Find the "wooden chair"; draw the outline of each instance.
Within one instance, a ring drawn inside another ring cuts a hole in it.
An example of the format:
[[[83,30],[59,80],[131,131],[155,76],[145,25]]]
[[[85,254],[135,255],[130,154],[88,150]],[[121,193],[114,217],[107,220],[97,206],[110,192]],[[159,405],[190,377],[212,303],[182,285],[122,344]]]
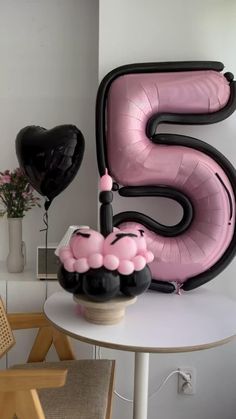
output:
[[[0,419],[7,419],[54,419],[110,419],[113,389],[114,371],[114,361],[108,360],[76,360],[71,347],[68,337],[52,327],[42,313],[12,314],[6,314],[3,304],[0,298],[0,357],[8,351],[15,343],[12,331],[18,329],[38,328],[39,330],[26,364],[15,366],[7,370],[0,371]],[[61,362],[45,362],[46,354],[53,343]]]

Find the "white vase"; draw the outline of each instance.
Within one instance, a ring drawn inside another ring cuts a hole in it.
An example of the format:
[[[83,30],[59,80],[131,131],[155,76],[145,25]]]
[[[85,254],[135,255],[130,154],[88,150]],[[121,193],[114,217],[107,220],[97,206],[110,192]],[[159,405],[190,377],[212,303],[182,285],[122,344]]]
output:
[[[8,218],[9,245],[9,252],[6,263],[8,272],[13,273],[18,273],[24,271],[25,261],[25,244],[22,240],[22,218]]]

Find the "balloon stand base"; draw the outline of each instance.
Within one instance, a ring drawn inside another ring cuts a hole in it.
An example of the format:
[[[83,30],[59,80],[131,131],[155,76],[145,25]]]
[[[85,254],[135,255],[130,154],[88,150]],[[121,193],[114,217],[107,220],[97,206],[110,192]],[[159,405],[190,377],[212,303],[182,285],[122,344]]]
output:
[[[86,320],[91,323],[103,325],[110,325],[119,323],[124,317],[125,313],[126,307],[136,302],[137,297],[132,297],[118,296],[106,302],[95,302],[90,300],[84,295],[75,295],[74,300],[82,307],[83,311],[83,315]]]

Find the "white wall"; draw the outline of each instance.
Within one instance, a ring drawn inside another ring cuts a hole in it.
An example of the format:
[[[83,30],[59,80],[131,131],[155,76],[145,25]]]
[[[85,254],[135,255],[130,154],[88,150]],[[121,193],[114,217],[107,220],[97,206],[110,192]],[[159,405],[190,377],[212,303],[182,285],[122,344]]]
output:
[[[49,241],[58,241],[69,224],[85,223],[95,227],[97,212],[97,173],[94,140],[94,108],[97,85],[98,61],[97,51],[98,43],[98,0],[0,0],[0,117],[1,137],[0,170],[17,167],[14,142],[17,132],[23,127],[29,124],[41,125],[47,128],[66,123],[76,124],[84,133],[86,141],[86,154],[78,175],[69,187],[55,199],[49,212]],[[234,0],[158,0],[100,0],[99,80],[111,69],[119,65],[132,62],[179,60],[222,60],[228,70],[236,73],[235,39],[236,35],[236,5]],[[236,410],[235,394],[236,390],[236,344],[233,342],[222,347],[196,353],[173,355],[151,355],[150,388],[154,389],[171,370],[179,366],[195,366],[197,370],[197,394],[191,397],[176,395],[177,379],[171,379],[159,395],[150,401],[149,419],[223,419],[234,419]],[[236,126],[236,120],[234,115],[226,121],[211,127],[170,127],[173,132],[184,132],[203,139],[220,149],[236,167],[236,148],[234,135]],[[29,264],[34,265],[36,246],[44,241],[44,235],[38,232],[42,225],[43,210],[33,208],[24,219],[24,236],[28,249]],[[132,370],[132,355],[120,352],[118,357],[117,388],[131,398],[132,378]],[[209,286],[236,298],[236,287],[234,281],[235,261]],[[0,220],[0,260],[5,259],[7,252],[7,223],[5,218]],[[115,406],[114,419],[132,417],[131,406],[119,401]],[[155,211],[158,206],[155,202]]]
[[[108,71],[120,65],[135,62],[187,60],[218,60],[224,63],[227,71],[236,72],[235,40],[236,36],[236,4],[234,0],[162,0],[100,0],[99,33],[99,75],[100,81]],[[151,355],[150,390],[154,389],[170,371],[180,366],[195,366],[197,371],[197,393],[193,396],[185,397],[177,394],[177,378],[172,378],[158,396],[151,398],[149,406],[149,419],[223,419],[234,419],[236,414],[236,341],[218,348],[189,354],[167,355]],[[236,167],[236,144],[235,140],[236,124],[236,115],[234,114],[227,120],[213,126],[183,127],[163,127],[165,131],[188,134],[206,141],[218,148]],[[132,368],[132,357],[120,351],[118,358],[117,385],[120,392],[131,397],[132,375],[127,372],[129,367]],[[222,274],[207,286],[236,298],[235,272],[236,261],[234,261]],[[142,206],[136,200],[135,209],[149,207],[150,215],[154,212],[164,219],[164,206],[156,200],[146,199]],[[118,400],[115,407],[115,419],[131,417],[131,406],[125,402]],[[132,204],[125,201],[123,208],[134,208],[133,199]],[[115,200],[115,212],[119,211],[122,205]],[[116,356],[117,353],[103,350],[104,355]]]
[[[85,156],[78,174],[69,187],[54,200],[49,211],[49,242],[57,242],[70,224],[87,224],[96,227],[97,189],[97,170],[95,157],[94,120],[94,105],[97,88],[98,54],[98,2],[90,0],[0,0],[0,125],[1,129],[0,142],[0,171],[18,166],[15,153],[15,138],[19,130],[26,125],[40,125],[48,129],[61,124],[76,124],[85,136],[86,147]],[[43,209],[33,209],[24,217],[23,228],[24,241],[26,240],[28,265],[34,266],[37,245],[44,243],[44,233],[38,232],[42,225]],[[5,217],[0,222],[0,260],[5,260],[8,246],[7,221]]]

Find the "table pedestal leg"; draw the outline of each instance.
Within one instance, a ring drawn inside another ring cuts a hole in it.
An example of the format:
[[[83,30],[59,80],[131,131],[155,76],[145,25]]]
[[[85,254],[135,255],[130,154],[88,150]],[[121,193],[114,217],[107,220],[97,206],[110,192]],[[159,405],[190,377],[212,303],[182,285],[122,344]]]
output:
[[[135,352],[135,360],[134,383],[134,396],[133,415],[133,419],[147,419],[148,401],[148,389],[149,367],[149,353],[143,353]]]

